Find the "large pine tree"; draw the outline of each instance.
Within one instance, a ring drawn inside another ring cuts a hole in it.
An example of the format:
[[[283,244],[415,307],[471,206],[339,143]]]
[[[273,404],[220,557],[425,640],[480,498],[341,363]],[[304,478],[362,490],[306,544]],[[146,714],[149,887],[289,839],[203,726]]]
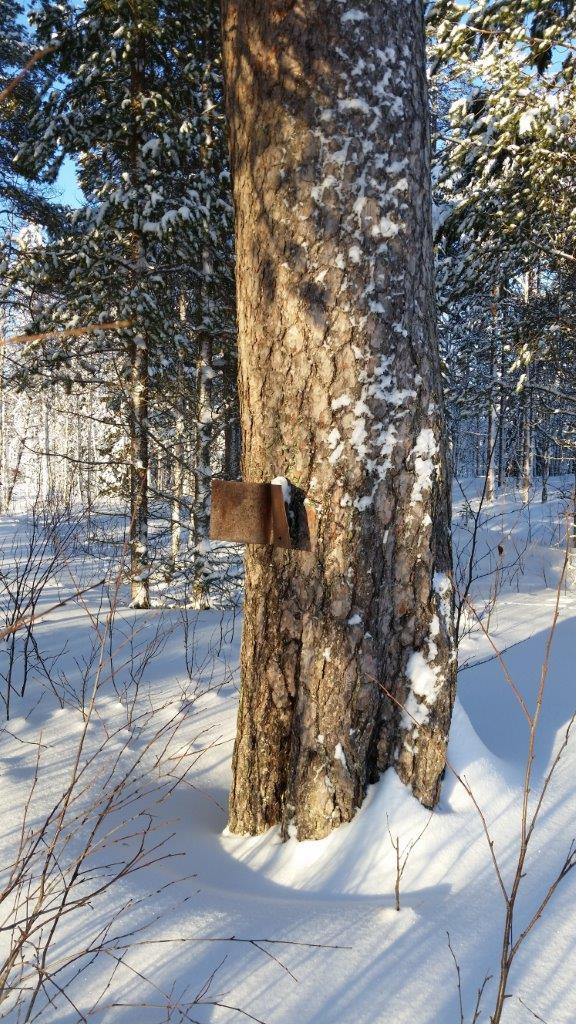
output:
[[[316,520],[316,538],[311,552],[248,547],[241,693],[230,816],[233,832],[259,832],[276,823],[295,827],[299,838],[319,837],[354,815],[369,783],[391,764],[427,807],[438,801],[455,686],[455,660],[452,646],[449,505],[439,364],[434,324],[428,123],[422,6],[404,0],[353,2],[261,3],[257,0],[225,0],[224,44],[236,217],[241,402],[244,433],[244,478],[257,481],[284,475],[291,484],[295,511],[303,500]]]

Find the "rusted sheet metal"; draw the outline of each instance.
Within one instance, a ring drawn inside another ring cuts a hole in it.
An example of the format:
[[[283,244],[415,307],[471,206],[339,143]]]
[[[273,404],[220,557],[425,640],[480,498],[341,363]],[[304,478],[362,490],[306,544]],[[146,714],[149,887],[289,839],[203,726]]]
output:
[[[212,480],[212,502],[210,526],[210,539],[241,543],[259,544],[289,549],[310,550],[315,532],[313,514],[306,501],[297,502],[291,512],[293,519],[291,531],[282,488],[279,484]]]
[[[272,530],[271,543],[275,546],[291,549],[293,546],[290,535],[289,525],[282,487],[277,484],[270,484],[271,498],[271,524]]]
[[[213,480],[211,509],[210,532],[211,539],[267,545],[271,543],[271,483],[250,483],[231,481]]]

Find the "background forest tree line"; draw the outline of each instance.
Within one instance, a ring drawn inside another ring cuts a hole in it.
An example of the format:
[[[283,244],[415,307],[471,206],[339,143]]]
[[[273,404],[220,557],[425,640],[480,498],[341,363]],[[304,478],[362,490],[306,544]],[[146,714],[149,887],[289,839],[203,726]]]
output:
[[[65,502],[88,509],[93,542],[128,544],[133,606],[148,606],[151,585],[202,607],[216,598],[219,554],[208,543],[209,483],[213,474],[236,479],[240,472],[240,437],[237,393],[232,209],[223,98],[218,4],[205,0],[185,4],[177,0],[73,4],[36,3],[27,12],[10,0],[1,0],[0,80],[10,82],[37,51],[47,50],[0,106],[1,268],[1,333],[5,338],[121,321],[128,327],[5,343],[0,351],[0,503],[4,512],[35,500]],[[574,127],[573,4],[558,2],[471,6],[465,18],[461,5],[439,0],[427,8],[433,140],[438,307],[453,466],[457,476],[485,476],[488,500],[507,478],[515,478],[527,501],[536,485],[546,501],[548,477],[574,470],[574,218],[572,154]],[[82,198],[78,207],[67,207],[55,184],[64,161],[73,161]],[[126,517],[105,519],[110,508]]]

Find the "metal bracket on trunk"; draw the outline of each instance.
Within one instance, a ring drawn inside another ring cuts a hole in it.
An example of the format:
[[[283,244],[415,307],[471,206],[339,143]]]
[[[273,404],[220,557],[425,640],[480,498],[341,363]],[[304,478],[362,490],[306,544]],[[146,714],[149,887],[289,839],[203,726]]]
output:
[[[296,550],[311,550],[315,519],[313,512],[304,499],[303,491],[292,487],[294,497],[287,509],[282,488],[278,483],[252,483],[214,479],[212,485],[210,539],[270,546]],[[290,510],[290,522],[288,516]]]

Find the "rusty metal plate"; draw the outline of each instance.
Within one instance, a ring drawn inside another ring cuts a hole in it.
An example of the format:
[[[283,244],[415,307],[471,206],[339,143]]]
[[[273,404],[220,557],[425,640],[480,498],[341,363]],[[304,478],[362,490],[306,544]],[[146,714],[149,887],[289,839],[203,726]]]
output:
[[[300,496],[300,500],[290,505],[295,520],[291,531],[282,489],[279,484],[212,480],[212,501],[210,525],[210,539],[279,547],[287,549],[312,550],[315,538],[315,515],[308,502],[303,500],[303,493],[296,490],[292,492]]]
[[[267,483],[249,483],[234,481],[213,480],[210,527],[210,539],[267,545],[271,543],[272,516],[271,511],[271,485]]]
[[[277,484],[270,484],[271,496],[271,524],[272,530],[271,543],[275,546],[291,549],[293,545],[291,539],[289,525],[282,487]]]

